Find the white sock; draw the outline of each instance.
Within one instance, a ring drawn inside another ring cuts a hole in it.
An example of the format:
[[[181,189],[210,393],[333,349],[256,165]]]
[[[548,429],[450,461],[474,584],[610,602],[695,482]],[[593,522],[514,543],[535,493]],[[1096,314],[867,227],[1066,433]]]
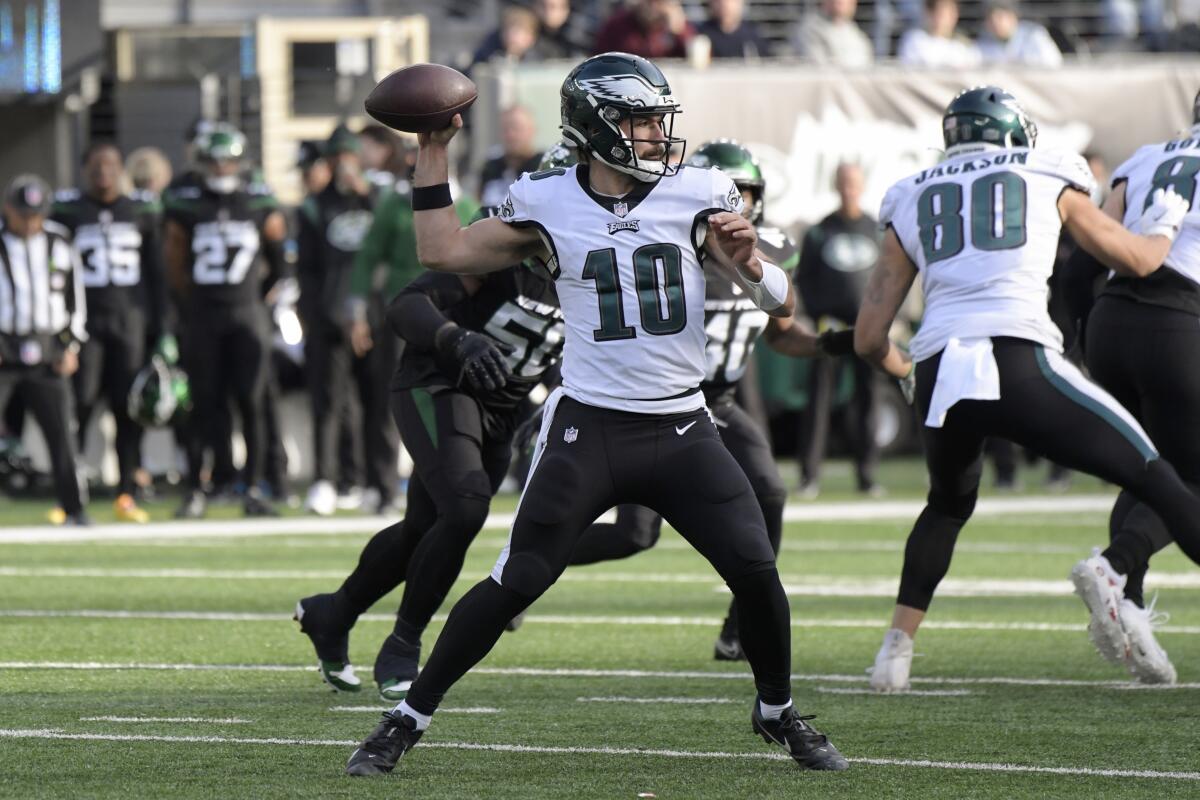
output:
[[[414,710],[406,701],[402,701],[394,710],[403,716],[408,716],[412,718],[416,721],[416,731],[423,731],[429,727],[432,717],[429,715],[422,714]]]
[[[761,716],[765,719],[770,720],[776,720],[780,719],[784,710],[792,706],[792,702],[789,698],[789,701],[782,705],[771,705],[759,700],[759,708]]]

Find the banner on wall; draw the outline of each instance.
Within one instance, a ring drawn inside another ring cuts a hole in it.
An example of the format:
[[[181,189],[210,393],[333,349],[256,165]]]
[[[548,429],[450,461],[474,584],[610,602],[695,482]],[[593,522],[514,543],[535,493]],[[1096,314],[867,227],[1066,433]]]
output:
[[[737,64],[696,71],[682,64],[661,64],[685,113],[676,122],[676,134],[687,137],[689,151],[710,138],[735,137],[756,152],[767,176],[767,217],[776,225],[796,229],[818,221],[838,205],[832,186],[835,167],[845,159],[862,165],[867,177],[864,204],[874,210],[893,181],[934,164],[941,158],[941,111],[956,93],[971,86],[997,84],[1015,95],[1039,125],[1038,146],[1097,153],[1113,169],[1143,143],[1171,138],[1191,125],[1192,101],[1200,85],[1200,59],[1178,59],[1044,69],[998,69],[948,73],[882,67],[860,72],[842,72],[799,65]],[[494,141],[494,110],[516,103],[530,107],[537,122],[540,145],[547,146],[558,138],[558,87],[573,64],[561,63],[479,73],[480,99],[488,98],[475,121],[479,149]]]

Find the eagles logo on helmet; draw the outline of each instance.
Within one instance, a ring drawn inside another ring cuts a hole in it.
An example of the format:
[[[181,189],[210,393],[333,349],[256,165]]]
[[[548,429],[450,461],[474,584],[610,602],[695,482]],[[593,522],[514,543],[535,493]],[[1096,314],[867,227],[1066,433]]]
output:
[[[943,117],[943,136],[948,156],[968,146],[987,147],[1035,147],[1037,127],[1013,95],[995,86],[986,86],[965,90],[955,97],[947,107]]]

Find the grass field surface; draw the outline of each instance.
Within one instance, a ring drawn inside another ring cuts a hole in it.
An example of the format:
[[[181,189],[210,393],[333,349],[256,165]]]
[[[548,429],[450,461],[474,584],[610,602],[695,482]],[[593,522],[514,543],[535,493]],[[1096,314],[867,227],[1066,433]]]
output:
[[[793,601],[794,700],[853,762],[846,774],[806,774],[750,733],[751,682],[745,665],[713,662],[712,644],[729,597],[707,564],[668,529],[657,548],[632,559],[570,570],[477,670],[456,686],[421,743],[387,779],[350,779],[341,775],[345,759],[384,709],[369,679],[376,648],[390,629],[398,592],[382,600],[354,629],[350,651],[366,687],[360,694],[332,694],[319,682],[310,646],[289,616],[297,598],[337,587],[369,535],[370,522],[342,516],[326,525],[301,518],[245,526],[237,515],[196,526],[157,525],[123,540],[117,527],[95,526],[82,539],[36,524],[44,508],[15,502],[0,517],[0,645],[0,795],[12,797],[722,798],[1199,797],[1200,786],[1200,572],[1172,547],[1155,558],[1150,582],[1173,617],[1159,636],[1180,671],[1176,688],[1139,689],[1095,654],[1084,633],[1086,615],[1065,577],[1071,565],[1104,537],[1109,489],[1085,479],[1061,499],[1007,495],[966,527],[946,585],[917,641],[912,693],[883,697],[867,692],[866,675],[889,618],[913,503],[923,490],[920,466],[909,461],[888,467],[889,499],[859,502],[834,480],[824,498],[791,507],[779,569]],[[513,498],[499,499],[494,520],[474,544],[453,598],[487,573],[504,539]],[[845,509],[862,507],[872,519],[849,519]],[[442,623],[440,616],[424,639],[430,648]]]

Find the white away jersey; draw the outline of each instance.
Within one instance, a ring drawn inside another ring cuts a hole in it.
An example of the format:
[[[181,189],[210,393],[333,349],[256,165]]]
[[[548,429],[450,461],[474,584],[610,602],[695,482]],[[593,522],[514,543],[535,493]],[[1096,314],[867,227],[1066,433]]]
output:
[[[685,168],[654,183],[640,183],[623,198],[606,197],[590,190],[586,165],[522,175],[511,187],[499,217],[512,225],[537,227],[552,255],[551,267],[566,323],[562,371],[564,393],[580,402],[608,409],[661,414],[695,410],[705,404],[698,387],[706,375],[705,283],[700,250],[707,230],[704,221],[711,212],[741,210],[742,198],[731,180],[717,169]]]
[[[921,326],[910,347],[917,362],[941,352],[950,338],[1009,336],[1030,340],[1060,350],[1063,339],[1048,314],[1048,281],[1053,269],[1061,226],[1057,204],[1063,190],[1069,187],[1089,193],[1096,182],[1085,162],[1078,154],[1013,148],[959,155],[896,183],[885,195],[880,214],[881,225],[890,225],[921,274],[926,306]]]
[[[1125,206],[1124,225],[1132,230],[1148,205],[1154,190],[1169,187],[1189,201],[1190,209],[1164,263],[1194,282],[1200,284],[1200,200],[1197,194],[1198,174],[1200,170],[1200,128],[1194,128],[1190,138],[1143,146],[1113,173],[1112,184],[1114,188],[1125,181]]]

